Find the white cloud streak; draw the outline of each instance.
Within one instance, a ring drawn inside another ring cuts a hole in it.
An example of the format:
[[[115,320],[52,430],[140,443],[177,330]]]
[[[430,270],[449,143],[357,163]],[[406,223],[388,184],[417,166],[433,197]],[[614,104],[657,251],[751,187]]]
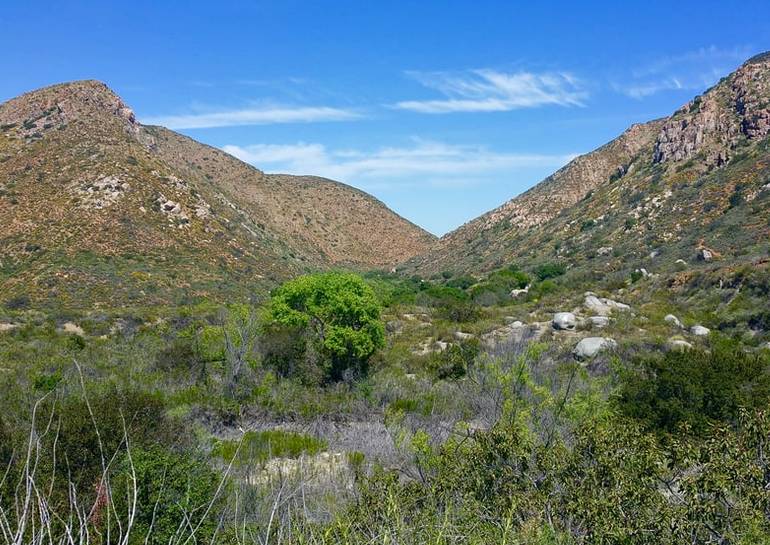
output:
[[[161,125],[171,129],[197,129],[238,126],[275,124],[341,121],[350,121],[359,119],[363,116],[356,111],[322,106],[304,107],[272,106],[241,109],[236,110],[180,115],[157,116],[141,119],[143,123],[153,125]]]
[[[331,150],[318,143],[299,143],[291,145],[258,144],[247,146],[226,145],[223,150],[247,162],[267,171],[295,174],[311,174],[349,182],[355,182],[370,188],[373,181],[380,189],[398,185],[414,185],[427,184],[445,187],[476,183],[488,176],[504,173],[510,174],[517,169],[532,167],[558,168],[573,158],[574,154],[564,155],[522,154],[493,152],[481,147],[471,146],[455,146],[437,142],[415,139],[412,147],[387,147],[371,151],[351,150]]]
[[[482,69],[458,74],[454,73],[436,72],[432,73],[412,72],[407,73],[426,87],[439,91],[445,98],[440,99],[400,101],[391,107],[428,114],[439,114],[459,112],[494,112],[537,107],[547,105],[572,106],[582,106],[588,95],[576,78],[565,72],[542,73],[538,74],[529,72],[506,73],[489,69]]]
[[[683,90],[688,91],[699,91],[711,86],[722,76],[733,70],[736,64],[750,57],[750,50],[745,48],[722,49],[712,46],[680,54],[664,57],[631,71],[620,83],[616,82],[611,84],[614,90],[634,99],[643,99],[662,92]]]

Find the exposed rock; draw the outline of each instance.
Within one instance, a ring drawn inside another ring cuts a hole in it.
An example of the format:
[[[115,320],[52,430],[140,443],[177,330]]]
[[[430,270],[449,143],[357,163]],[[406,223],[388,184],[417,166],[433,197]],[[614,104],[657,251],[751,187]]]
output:
[[[570,312],[559,312],[554,315],[552,322],[553,329],[560,330],[575,330],[576,326],[576,318],[574,314]]]
[[[454,332],[454,337],[458,340],[462,340],[460,341],[472,339],[476,336],[474,334],[459,331],[455,331],[457,332]]]
[[[713,252],[711,250],[704,248],[703,248],[699,250],[698,259],[703,261],[705,262],[709,262],[713,260],[714,256]]]
[[[687,262],[684,260],[680,258],[675,261],[675,264],[682,265],[687,265]]]
[[[684,327],[682,323],[676,316],[672,314],[669,314],[664,317],[664,321],[676,327],[681,329]]]
[[[85,336],[85,332],[81,327],[76,324],[72,322],[65,322],[60,329],[60,331],[65,333],[72,334],[80,336]]]
[[[510,296],[513,298],[517,298],[522,295],[526,295],[529,291],[531,285],[527,285],[525,288],[521,289],[514,289],[510,292]]]
[[[447,342],[433,339],[434,338],[428,338],[421,342],[416,348],[411,351],[414,355],[422,356],[445,351],[452,344]]]
[[[19,325],[19,324],[14,323],[10,323],[0,322],[0,332],[4,332],[12,330],[20,326]]]
[[[102,176],[102,177],[79,188],[78,192],[87,207],[94,209],[102,209],[111,205],[119,199],[130,187],[129,183],[122,181],[118,176]]]
[[[613,247],[609,246],[607,247],[602,247],[598,248],[597,253],[598,256],[606,256],[611,255],[613,251]]]
[[[692,349],[693,345],[685,340],[681,339],[672,338],[667,341],[666,346],[667,351],[680,351]]]
[[[593,316],[588,318],[587,322],[592,328],[596,328],[600,329],[609,326],[609,318],[605,316]]]
[[[488,349],[492,349],[499,345],[503,345],[509,343],[515,344],[539,338],[550,326],[550,322],[534,323],[530,325],[517,321],[481,335],[481,340]]]
[[[388,332],[398,334],[403,330],[403,322],[399,320],[391,320],[386,323],[386,329]]]
[[[608,316],[613,310],[622,311],[629,311],[631,306],[606,298],[600,298],[588,291],[585,295],[584,305],[587,310],[591,311],[600,316]]]
[[[611,350],[617,348],[617,343],[613,339],[604,337],[588,337],[583,339],[578,343],[573,351],[574,358],[581,360],[589,359],[594,357],[599,353],[606,350]]]
[[[695,325],[690,328],[690,333],[696,336],[708,336],[710,333],[710,329],[707,328],[701,325]]]

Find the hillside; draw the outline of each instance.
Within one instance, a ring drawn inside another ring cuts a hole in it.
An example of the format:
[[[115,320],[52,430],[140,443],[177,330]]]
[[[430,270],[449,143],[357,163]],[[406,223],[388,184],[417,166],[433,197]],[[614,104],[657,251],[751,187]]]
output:
[[[47,87],[0,104],[0,222],[4,226],[0,239],[0,293],[15,306],[41,302],[62,307],[139,305],[194,301],[204,297],[222,298],[232,293],[263,293],[278,281],[306,270],[341,265],[363,268],[389,266],[425,250],[434,237],[391,212],[380,201],[342,184],[318,178],[269,176],[224,153],[162,128],[140,126],[131,110],[101,82],[83,81]]]
[[[675,112],[671,117],[633,126],[615,140],[575,160],[533,188],[443,237],[432,250],[408,263],[406,269],[432,275],[442,271],[483,272],[516,261],[534,263],[556,260],[600,274],[643,267],[664,270],[674,268],[676,259],[694,263],[721,259],[727,262],[763,259],[767,256],[770,210],[770,55],[764,54],[749,60],[735,72]]]

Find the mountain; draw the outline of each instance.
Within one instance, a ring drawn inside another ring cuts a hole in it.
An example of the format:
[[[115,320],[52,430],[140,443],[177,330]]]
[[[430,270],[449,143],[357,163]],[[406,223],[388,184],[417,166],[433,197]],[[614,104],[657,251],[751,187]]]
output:
[[[427,249],[435,237],[395,214],[377,199],[346,185],[316,177],[268,175],[223,152],[163,128],[142,126],[122,100],[99,81],[78,81],[33,91],[0,105],[0,294],[14,305],[45,303],[64,306],[148,305],[192,301],[210,297],[223,299],[237,293],[261,294],[281,280],[307,270],[337,266],[364,268],[392,266]]]
[[[631,127],[614,141],[576,159],[528,191],[444,236],[432,249],[408,262],[402,269],[430,275],[445,271],[479,274],[514,262],[534,264],[558,260],[571,267],[586,267],[599,275],[641,266],[661,268],[675,268],[678,258],[686,262],[720,260],[726,262],[760,260],[767,258],[770,221],[770,52],[750,59],[736,71],[668,117]]]

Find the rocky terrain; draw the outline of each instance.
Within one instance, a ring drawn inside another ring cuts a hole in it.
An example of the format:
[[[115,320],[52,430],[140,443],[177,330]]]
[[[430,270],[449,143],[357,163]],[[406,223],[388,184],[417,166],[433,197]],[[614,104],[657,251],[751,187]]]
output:
[[[318,178],[269,176],[224,153],[164,129],[139,125],[131,109],[101,82],[80,81],[34,91],[0,105],[0,249],[0,291],[6,301],[22,306],[34,301],[66,306],[171,303],[208,297],[221,298],[227,293],[263,293],[277,282],[305,270],[344,265],[360,268],[391,266],[422,251],[433,241],[433,236],[393,213],[377,200],[346,185]]]
[[[667,118],[635,126],[613,141],[575,160],[530,190],[443,237],[431,251],[412,260],[405,269],[432,275],[442,271],[479,272],[491,270],[512,261],[537,262],[557,260],[601,274],[638,269],[676,270],[678,260],[695,265],[719,259],[722,263],[760,260],[767,256],[770,178],[770,56],[764,54],[750,59],[735,72]]]

